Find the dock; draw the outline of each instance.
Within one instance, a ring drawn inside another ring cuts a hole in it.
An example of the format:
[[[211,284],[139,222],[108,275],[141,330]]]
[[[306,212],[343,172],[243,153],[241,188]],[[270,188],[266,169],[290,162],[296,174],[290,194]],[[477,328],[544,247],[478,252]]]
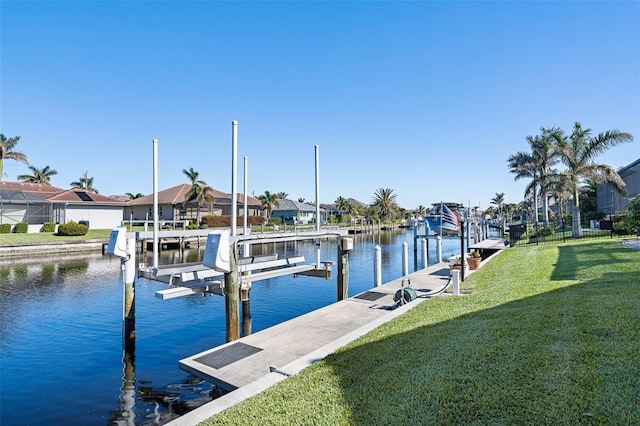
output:
[[[469,249],[478,250],[503,250],[508,247],[504,245],[504,240],[500,239],[486,239],[474,244],[469,246]]]
[[[391,281],[383,285],[292,319],[288,321],[192,356],[179,361],[180,368],[206,380],[230,392],[168,423],[173,426],[196,424],[233,405],[268,388],[278,382],[297,373],[359,337],[415,307],[419,304],[441,294],[450,283],[450,269],[448,263],[442,262]],[[415,300],[405,301],[401,296],[405,287],[411,288],[415,293]],[[466,271],[467,277],[475,271]]]

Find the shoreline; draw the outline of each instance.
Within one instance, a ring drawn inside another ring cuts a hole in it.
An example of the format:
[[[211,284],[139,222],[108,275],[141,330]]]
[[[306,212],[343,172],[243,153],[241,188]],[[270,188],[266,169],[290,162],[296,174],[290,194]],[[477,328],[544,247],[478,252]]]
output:
[[[6,258],[19,257],[25,255],[45,255],[71,253],[83,252],[92,251],[90,252],[104,251],[109,239],[93,239],[95,240],[71,241],[55,242],[31,243],[0,245],[0,258]]]

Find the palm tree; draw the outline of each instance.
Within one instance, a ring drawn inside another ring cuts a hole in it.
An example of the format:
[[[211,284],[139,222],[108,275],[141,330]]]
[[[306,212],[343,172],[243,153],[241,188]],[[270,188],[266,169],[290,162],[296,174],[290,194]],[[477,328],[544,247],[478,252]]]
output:
[[[264,195],[260,195],[256,198],[261,201],[261,206],[267,213],[267,218],[268,220],[271,216],[274,206],[279,207],[279,199],[278,194],[273,193],[273,194],[268,191],[265,191]]]
[[[633,135],[615,130],[609,130],[592,137],[590,129],[583,129],[580,123],[576,122],[571,134],[567,135],[561,130],[556,131],[553,135],[557,142],[560,160],[567,168],[566,172],[573,195],[573,214],[572,233],[574,238],[580,237],[582,233],[580,217],[579,194],[578,194],[581,183],[590,179],[597,183],[608,183],[620,194],[626,194],[625,183],[615,170],[606,164],[595,163],[596,158],[606,150],[618,144],[633,141]]]
[[[289,194],[288,194],[284,192],[280,192],[276,194],[275,194],[277,199],[287,199],[287,198]]]
[[[80,188],[86,191],[93,192],[97,194],[99,193],[97,189],[93,187],[93,183],[94,177],[89,178],[86,170],[84,174],[78,181],[71,182],[70,185],[73,188]]]
[[[4,159],[9,159],[21,162],[28,165],[29,163],[25,154],[21,152],[15,150],[15,147],[19,141],[20,136],[16,136],[11,138],[6,138],[5,135],[0,133],[0,181],[2,181],[3,175],[3,165]]]
[[[417,218],[418,217],[422,217],[426,214],[427,210],[425,206],[421,205],[419,205],[415,210],[414,212]]]
[[[515,180],[523,178],[532,178],[531,182],[525,187],[525,197],[532,194],[535,208],[535,221],[537,222],[538,193],[542,196],[543,219],[545,226],[548,224],[548,193],[552,191],[551,184],[553,175],[558,173],[551,167],[558,162],[554,136],[553,135],[560,129],[555,128],[547,129],[541,128],[541,135],[531,136],[527,136],[526,139],[531,148],[531,153],[519,152],[509,157],[508,162],[512,173],[516,174]]]
[[[504,193],[496,193],[496,196],[490,200],[490,203],[496,205],[497,207],[497,214],[499,217],[502,211],[502,206],[504,202]]]
[[[44,169],[39,169],[35,166],[29,165],[28,167],[32,173],[31,175],[25,174],[17,176],[18,180],[23,182],[32,183],[45,184],[49,185],[51,176],[55,175],[58,173],[56,170],[50,169],[48,165],[43,168]]]
[[[184,169],[181,171],[191,180],[191,186],[185,195],[185,199],[184,202],[185,206],[192,201],[196,201],[197,205],[196,222],[198,225],[200,222],[200,210],[201,206],[211,206],[215,203],[215,199],[212,193],[212,188],[208,186],[206,182],[199,179],[199,173],[192,168]]]
[[[124,195],[129,197],[129,200],[131,200],[143,197],[144,195],[142,193],[138,193],[134,195],[133,193],[128,192]]]
[[[396,202],[397,195],[395,194],[393,189],[389,188],[378,188],[374,194],[372,205],[373,206],[377,207],[377,212],[378,216],[384,219],[388,220],[394,218],[399,207]]]
[[[305,203],[306,202],[304,197],[299,197],[297,201],[301,203]]]

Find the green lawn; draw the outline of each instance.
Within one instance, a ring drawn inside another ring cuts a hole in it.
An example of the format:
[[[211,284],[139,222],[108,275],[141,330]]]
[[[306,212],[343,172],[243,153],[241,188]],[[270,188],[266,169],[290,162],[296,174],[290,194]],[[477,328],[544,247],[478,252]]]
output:
[[[478,424],[629,425],[640,424],[640,253],[629,250],[618,239],[508,249],[475,273],[464,283],[475,290],[473,294],[461,297],[443,296],[426,301],[407,313],[367,334],[300,373],[202,423],[206,425],[301,425]]]

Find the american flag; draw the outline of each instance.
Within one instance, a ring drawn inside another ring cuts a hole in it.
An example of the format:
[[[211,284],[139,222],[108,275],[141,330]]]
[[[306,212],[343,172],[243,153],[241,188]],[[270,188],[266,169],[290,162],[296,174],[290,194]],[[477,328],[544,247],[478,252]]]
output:
[[[442,204],[442,221],[445,222],[452,224],[457,227],[460,226],[459,217],[457,212],[454,212],[449,209],[445,204]]]

